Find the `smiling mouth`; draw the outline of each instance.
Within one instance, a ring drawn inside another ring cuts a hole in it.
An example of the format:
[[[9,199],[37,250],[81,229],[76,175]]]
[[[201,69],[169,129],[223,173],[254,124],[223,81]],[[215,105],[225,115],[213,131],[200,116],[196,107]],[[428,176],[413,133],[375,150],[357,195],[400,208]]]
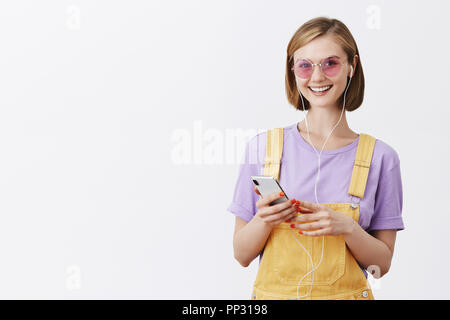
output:
[[[334,85],[327,85],[329,86],[316,87],[315,86],[314,91],[312,87],[307,87],[314,93],[320,93],[318,94],[323,93],[329,91],[332,87]]]

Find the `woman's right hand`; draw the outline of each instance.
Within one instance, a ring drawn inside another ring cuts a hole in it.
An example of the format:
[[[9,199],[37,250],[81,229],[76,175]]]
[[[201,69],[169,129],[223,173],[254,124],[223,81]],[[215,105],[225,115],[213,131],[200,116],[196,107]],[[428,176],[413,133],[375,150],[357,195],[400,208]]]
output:
[[[256,203],[257,211],[255,215],[259,219],[269,226],[274,227],[280,224],[285,221],[297,216],[297,212],[301,212],[298,206],[298,202],[294,199],[289,200],[275,205],[268,205],[272,202],[277,199],[283,196],[278,193],[273,193],[266,197],[262,197],[256,187],[254,187],[254,191],[261,197]]]

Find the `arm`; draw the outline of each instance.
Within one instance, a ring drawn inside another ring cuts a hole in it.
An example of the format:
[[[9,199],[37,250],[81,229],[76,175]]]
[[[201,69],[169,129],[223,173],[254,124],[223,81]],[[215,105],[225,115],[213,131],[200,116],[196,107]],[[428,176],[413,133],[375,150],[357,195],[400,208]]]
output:
[[[271,202],[283,196],[277,192],[266,197],[261,197],[256,203],[258,210],[252,219],[248,223],[243,219],[236,217],[236,222],[233,240],[234,254],[235,259],[243,266],[246,267],[256,258],[264,247],[267,240],[273,227],[281,223],[287,219],[294,217],[298,211],[295,200],[287,201],[274,205],[270,205]],[[255,192],[259,193],[255,188]]]
[[[233,240],[234,254],[235,259],[243,266],[246,267],[256,258],[264,247],[272,228],[263,222],[256,216],[247,223],[246,221],[236,216],[234,236]]]
[[[379,268],[379,272],[375,269],[376,273],[372,275],[376,278],[380,278],[389,271],[393,254],[397,230],[374,230],[370,234],[363,230],[360,225],[352,220],[353,222],[349,232],[343,235],[349,249],[357,261],[367,270],[370,266],[375,266]]]
[[[403,223],[401,218],[402,204],[402,187],[399,160],[397,155],[393,154],[391,160],[393,165],[390,169],[382,170],[379,180],[379,185],[375,197],[375,202],[374,215],[371,222],[371,228],[378,229],[370,232],[366,232],[356,223],[350,228],[350,232],[345,237],[347,245],[359,263],[367,269],[370,265],[379,266],[379,271],[375,270],[379,277],[387,273],[390,267],[395,243],[397,230],[403,229]]]

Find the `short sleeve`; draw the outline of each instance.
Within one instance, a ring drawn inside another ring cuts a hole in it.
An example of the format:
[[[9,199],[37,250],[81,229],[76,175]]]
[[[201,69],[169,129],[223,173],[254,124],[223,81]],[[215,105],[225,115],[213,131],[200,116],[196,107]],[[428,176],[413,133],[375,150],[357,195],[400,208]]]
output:
[[[257,155],[258,149],[254,146],[258,139],[254,138],[247,142],[244,153],[239,166],[238,176],[236,181],[232,200],[227,210],[236,216],[248,222],[252,219],[256,212],[256,203],[259,197],[254,190],[254,185],[251,179],[251,175],[260,175],[261,165],[257,160],[258,159]]]
[[[400,163],[398,160],[396,165],[389,169],[383,170],[381,171],[379,181],[375,197],[375,204],[374,213],[367,231],[392,229],[397,230],[404,230],[404,225],[402,217],[402,211],[403,199]]]

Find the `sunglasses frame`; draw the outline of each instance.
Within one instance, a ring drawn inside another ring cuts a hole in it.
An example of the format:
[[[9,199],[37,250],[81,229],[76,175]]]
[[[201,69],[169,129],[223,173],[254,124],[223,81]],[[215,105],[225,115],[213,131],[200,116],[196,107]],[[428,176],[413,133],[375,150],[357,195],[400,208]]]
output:
[[[339,63],[341,67],[345,65],[348,62],[342,62],[339,56],[330,56],[328,57],[324,58],[319,62],[321,63],[311,63],[313,62],[306,58],[300,58],[296,61],[294,62],[292,67],[291,68],[292,72],[293,70],[294,75],[302,79],[309,79],[312,75],[314,72],[314,67],[316,66],[320,66],[320,69],[323,74],[328,77],[329,77],[324,71],[322,65],[325,60],[331,58],[337,58]],[[312,66],[312,71],[310,76],[306,78],[303,78],[299,76],[295,73],[295,65],[301,60],[305,60],[311,64]]]

